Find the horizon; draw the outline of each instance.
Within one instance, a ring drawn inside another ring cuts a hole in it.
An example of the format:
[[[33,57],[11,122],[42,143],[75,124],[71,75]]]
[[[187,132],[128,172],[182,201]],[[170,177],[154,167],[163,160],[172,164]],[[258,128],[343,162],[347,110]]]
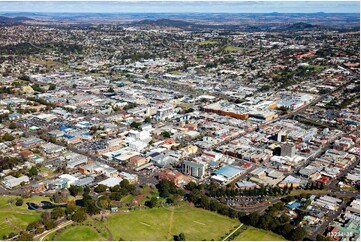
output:
[[[36,14],[65,13],[83,14],[87,13],[120,14],[135,14],[146,13],[150,14],[183,13],[195,13],[199,14],[204,13],[210,13],[214,14],[219,13],[239,14],[264,13],[295,14],[307,14],[318,13],[333,14],[360,13],[360,2],[356,1],[270,1],[174,1],[166,1],[80,1],[71,2],[67,1],[1,1],[0,13],[32,13]]]

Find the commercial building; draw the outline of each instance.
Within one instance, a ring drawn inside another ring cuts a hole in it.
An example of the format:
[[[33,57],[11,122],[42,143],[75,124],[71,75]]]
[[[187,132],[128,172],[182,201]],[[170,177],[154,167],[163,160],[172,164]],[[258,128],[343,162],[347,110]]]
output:
[[[202,162],[196,162],[188,161],[184,161],[182,165],[182,170],[184,174],[192,176],[198,178],[202,178],[204,177],[207,164],[208,163]]]

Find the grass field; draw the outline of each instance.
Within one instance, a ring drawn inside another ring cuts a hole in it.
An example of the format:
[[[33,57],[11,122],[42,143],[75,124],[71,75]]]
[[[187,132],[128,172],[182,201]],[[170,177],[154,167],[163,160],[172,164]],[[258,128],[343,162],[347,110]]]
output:
[[[35,211],[29,210],[26,203],[29,202],[39,203],[42,201],[49,201],[49,197],[44,197],[36,196],[22,200],[24,201],[22,206],[16,206],[14,201],[14,203],[9,205],[9,199],[13,199],[15,202],[16,196],[1,196],[0,199],[0,240],[4,235],[8,235],[12,232],[18,233],[21,230],[25,229],[28,224],[41,218],[39,213]]]
[[[218,41],[214,41],[211,40],[207,41],[199,42],[199,45],[215,45],[220,43]]]
[[[242,50],[242,48],[234,46],[226,46],[224,49],[224,51],[229,52],[234,52]]]
[[[285,241],[286,239],[280,235],[273,233],[273,232],[260,229],[249,226],[248,227],[248,228],[235,238],[234,241]]]
[[[182,232],[185,234],[187,240],[212,240],[210,239],[218,240],[235,227],[239,225],[239,221],[235,219],[231,219],[216,213],[193,207],[177,207],[169,210],[162,208],[157,208],[132,211],[128,213],[120,213],[109,216],[107,221],[104,223],[112,233],[114,240],[118,240],[121,238],[125,240],[173,240],[173,236]]]
[[[81,240],[86,241],[96,241],[107,240],[107,237],[99,233],[93,228],[89,226],[84,226],[80,225],[78,226],[70,226],[65,229],[65,230],[55,237],[56,242],[57,241],[77,241]]]

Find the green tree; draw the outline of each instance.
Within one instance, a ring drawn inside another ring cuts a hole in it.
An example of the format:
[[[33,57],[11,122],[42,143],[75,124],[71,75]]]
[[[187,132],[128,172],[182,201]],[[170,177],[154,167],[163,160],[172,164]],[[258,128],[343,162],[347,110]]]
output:
[[[180,233],[179,235],[174,235],[174,241],[186,241],[186,239],[184,233]]]
[[[37,171],[36,167],[32,166],[29,170],[29,176],[32,177],[38,175],[38,169]]]
[[[49,84],[49,89],[47,90],[55,90],[56,89],[56,85],[52,83]]]
[[[137,122],[132,122],[130,125],[130,127],[138,129],[136,128],[139,128],[141,125],[141,123]]]
[[[302,227],[298,227],[296,228],[290,232],[288,236],[287,235],[288,239],[295,241],[302,241],[306,235],[306,233],[305,229],[301,228]]]
[[[75,197],[77,196],[79,191],[77,186],[71,185],[68,189],[71,195]]]
[[[9,129],[16,129],[17,127],[15,123],[13,122],[12,121],[9,125]]]
[[[68,216],[73,214],[76,210],[77,207],[76,206],[75,202],[69,202],[66,207],[65,212],[67,216],[68,214]]]
[[[120,201],[123,196],[122,197],[122,193],[118,192],[111,192],[111,195],[110,193],[109,197],[111,200]]]
[[[56,221],[52,219],[48,220],[43,220],[44,228],[45,226],[46,230],[49,230],[55,228],[57,225]]]
[[[323,234],[319,234],[316,236],[316,240],[319,241],[331,241],[333,240],[329,237],[322,235]]]
[[[170,138],[171,136],[171,135],[168,131],[164,131],[160,134],[165,138]]]
[[[153,197],[149,200],[151,201],[146,201],[145,204],[147,206],[150,208],[152,208],[156,206],[158,201],[156,197]]]
[[[249,216],[249,225],[254,226],[254,227],[258,224],[260,217],[258,213],[256,212],[252,212]]]
[[[18,238],[19,241],[33,241],[34,237],[34,235],[27,232],[22,232]]]
[[[11,135],[9,133],[5,133],[2,138],[2,140],[7,141],[13,141],[15,138]]]
[[[62,217],[66,214],[65,213],[64,209],[60,208],[61,207],[58,207],[54,208],[51,212],[51,218],[56,220],[57,219]]]
[[[107,186],[102,184],[99,184],[98,186],[94,188],[94,192],[99,193],[105,192],[107,190]]]
[[[29,223],[27,227],[26,228],[27,231],[34,231],[38,228],[42,226],[42,225],[39,221],[36,221]]]
[[[23,204],[23,199],[21,198],[17,198],[16,201],[15,205],[18,206],[22,206]]]
[[[73,214],[71,219],[74,221],[79,223],[85,221],[87,219],[87,215],[85,210],[84,208],[80,208],[76,210],[74,214]]]

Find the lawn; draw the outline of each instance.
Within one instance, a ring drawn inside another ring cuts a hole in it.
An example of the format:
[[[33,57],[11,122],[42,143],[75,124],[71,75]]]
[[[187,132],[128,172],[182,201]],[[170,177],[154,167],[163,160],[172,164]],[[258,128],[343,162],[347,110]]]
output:
[[[39,203],[42,201],[49,201],[48,197],[35,196],[30,198],[24,199],[22,200],[24,201],[22,206],[16,206],[14,201],[14,203],[10,205],[8,200],[12,198],[15,202],[16,196],[1,196],[0,199],[0,239],[2,239],[4,235],[8,235],[12,232],[18,233],[21,230],[25,229],[28,224],[41,218],[39,213],[35,211],[29,210],[26,203],[29,202]]]
[[[119,213],[109,216],[107,220],[104,224],[109,228],[115,241],[121,238],[125,240],[173,240],[173,236],[183,232],[187,240],[212,240],[210,239],[218,240],[235,227],[239,225],[239,221],[235,219],[231,219],[213,212],[193,207],[179,207],[170,209],[160,208],[156,208],[132,211],[128,213]]]
[[[246,230],[244,231],[233,240],[236,241],[285,241],[286,239],[280,235],[273,233],[273,232],[260,229],[254,227],[248,226]]]
[[[70,226],[68,227],[62,232],[54,238],[54,240],[59,241],[95,241],[106,240],[107,238],[98,233],[94,228],[88,226],[84,226],[80,225],[81,226]]]
[[[208,41],[199,42],[199,45],[215,45],[220,43],[217,41],[208,40]]]
[[[112,236],[111,238],[104,225],[97,221],[93,220],[88,220],[82,223],[74,225],[70,225],[60,230],[53,232],[46,236],[44,240],[49,241],[97,241],[112,240]]]
[[[242,48],[234,46],[226,46],[224,49],[224,51],[229,52],[234,52],[244,50]]]

